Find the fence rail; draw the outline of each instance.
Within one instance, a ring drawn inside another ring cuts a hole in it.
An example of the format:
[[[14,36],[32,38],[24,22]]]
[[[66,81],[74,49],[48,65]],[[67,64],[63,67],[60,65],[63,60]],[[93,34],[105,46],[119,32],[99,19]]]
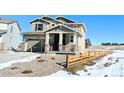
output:
[[[112,51],[107,51],[109,50],[105,51],[88,51],[81,53],[78,55],[72,55],[68,54],[66,58],[66,66],[67,68],[79,63],[83,63],[84,62],[92,60],[90,61],[95,60],[97,59],[105,56],[112,53]]]

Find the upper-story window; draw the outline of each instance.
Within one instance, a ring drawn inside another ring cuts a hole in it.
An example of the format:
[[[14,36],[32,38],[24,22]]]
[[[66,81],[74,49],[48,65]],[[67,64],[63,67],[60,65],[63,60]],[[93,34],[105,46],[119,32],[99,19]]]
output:
[[[78,26],[76,25],[74,25],[74,28],[78,28]]]
[[[35,29],[37,31],[42,31],[43,29],[43,24],[36,24]]]
[[[72,25],[72,28],[79,28],[79,26],[77,25]]]
[[[79,25],[75,24],[65,24],[68,26],[72,28],[79,28]]]
[[[52,26],[55,26],[55,24],[52,24]]]

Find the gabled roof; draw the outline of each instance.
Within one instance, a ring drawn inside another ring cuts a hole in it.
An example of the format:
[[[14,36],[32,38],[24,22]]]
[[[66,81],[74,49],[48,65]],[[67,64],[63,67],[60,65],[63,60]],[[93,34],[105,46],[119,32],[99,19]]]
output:
[[[37,21],[44,22],[49,24],[49,22],[43,19],[38,18],[36,19],[31,21],[30,23],[37,22]]]
[[[14,19],[2,18],[0,18],[0,23],[7,24],[11,24],[16,22],[18,26],[20,31],[21,31],[20,25],[19,25],[18,21],[17,21]]]
[[[60,16],[55,19],[57,20],[62,20],[67,22],[68,23],[75,23],[75,22],[69,19],[62,16]]]
[[[62,23],[48,16],[44,16],[41,18],[49,22]]]
[[[0,19],[0,23],[9,24],[16,22],[17,21],[13,19],[1,18]]]
[[[0,35],[3,34],[7,33],[7,31],[5,30],[0,30]]]
[[[84,23],[63,23],[66,25],[70,24],[74,24],[81,25],[84,29],[85,32],[87,32],[86,28]]]
[[[51,28],[44,31],[42,32],[46,32],[56,28],[59,27],[61,28],[62,27],[66,28],[72,31],[77,32],[75,30],[67,26],[60,24],[57,25]]]
[[[87,32],[87,30],[85,24],[83,23],[82,25],[84,29],[85,32]]]

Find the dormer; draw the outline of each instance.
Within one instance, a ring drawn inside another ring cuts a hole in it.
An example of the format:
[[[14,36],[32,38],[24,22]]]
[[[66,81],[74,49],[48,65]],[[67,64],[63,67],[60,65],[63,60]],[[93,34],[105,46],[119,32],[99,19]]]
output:
[[[71,20],[61,16],[60,16],[55,19],[58,21],[64,23],[75,23],[75,22]]]
[[[63,25],[65,25],[72,29],[76,31],[82,35],[86,35],[84,33],[86,32],[86,28],[84,24],[82,23],[66,23]]]
[[[71,28],[76,30],[77,28],[77,30],[81,28],[80,27],[83,25],[80,23],[67,23],[63,24]]]
[[[43,16],[42,19],[45,20],[50,23],[49,26],[50,27],[57,26],[55,25],[61,24],[62,24],[62,23],[48,16]]]
[[[37,18],[39,19],[36,19],[30,22],[32,26],[32,31],[41,31],[45,30],[49,28],[48,25],[49,27],[49,22],[46,21],[42,19]]]

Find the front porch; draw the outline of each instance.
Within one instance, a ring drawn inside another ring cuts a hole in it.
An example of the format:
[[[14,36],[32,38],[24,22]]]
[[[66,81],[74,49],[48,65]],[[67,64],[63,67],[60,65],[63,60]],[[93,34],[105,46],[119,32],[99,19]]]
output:
[[[58,33],[46,33],[46,37],[45,48],[45,53],[51,53],[64,54],[68,54],[66,53],[70,54],[74,54],[77,53],[77,43],[76,45],[77,41],[76,43],[77,39],[77,34],[76,33],[68,32],[64,33],[66,32],[62,32]]]

